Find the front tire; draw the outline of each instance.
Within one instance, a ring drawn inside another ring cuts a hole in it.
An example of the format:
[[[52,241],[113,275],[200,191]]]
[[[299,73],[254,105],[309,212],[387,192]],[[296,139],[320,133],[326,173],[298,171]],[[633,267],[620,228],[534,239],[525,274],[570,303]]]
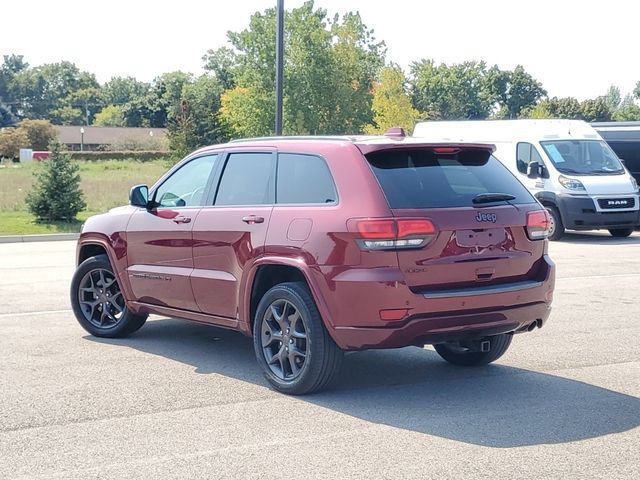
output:
[[[490,347],[489,351],[485,352],[471,350],[458,343],[446,343],[434,345],[435,350],[444,360],[455,365],[462,366],[480,366],[488,364],[500,358],[507,350],[511,343],[513,335],[509,334],[500,334],[483,339],[490,342]]]
[[[141,328],[147,319],[147,315],[140,315],[132,313],[127,307],[121,290],[108,258],[106,255],[98,255],[87,259],[78,267],[72,279],[70,295],[72,308],[77,320],[84,329],[92,335],[99,337],[114,338],[126,337]]]
[[[630,236],[633,233],[634,229],[632,228],[618,228],[616,229],[609,229],[609,233],[614,237],[622,238]]]
[[[326,330],[313,298],[305,284],[296,282],[289,282],[274,286],[264,295],[257,307],[253,330],[254,348],[257,360],[266,378],[275,389],[283,393],[297,395],[307,394],[324,388],[335,378],[342,364],[343,352],[335,343]]]
[[[546,208],[550,216],[550,222],[551,222],[549,231],[548,240],[555,241],[560,239],[564,236],[565,228],[561,218],[559,210],[556,207],[548,206]]]

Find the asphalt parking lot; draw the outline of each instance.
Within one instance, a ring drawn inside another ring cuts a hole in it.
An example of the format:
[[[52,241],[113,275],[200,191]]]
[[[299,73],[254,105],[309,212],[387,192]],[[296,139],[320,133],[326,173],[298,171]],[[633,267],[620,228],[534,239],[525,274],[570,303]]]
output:
[[[236,333],[155,316],[135,335],[125,340],[103,340],[90,337],[75,322],[68,301],[68,285],[74,269],[75,242],[0,244],[0,478],[176,478],[403,479],[407,478],[640,479],[640,232],[628,239],[615,239],[605,234],[573,234],[549,248],[558,268],[554,312],[544,329],[516,337],[509,352],[495,364],[481,369],[460,369],[444,363],[432,350],[413,347],[390,351],[369,351],[348,355],[340,381],[332,390],[306,397],[288,397],[269,390],[255,363],[250,340]]]

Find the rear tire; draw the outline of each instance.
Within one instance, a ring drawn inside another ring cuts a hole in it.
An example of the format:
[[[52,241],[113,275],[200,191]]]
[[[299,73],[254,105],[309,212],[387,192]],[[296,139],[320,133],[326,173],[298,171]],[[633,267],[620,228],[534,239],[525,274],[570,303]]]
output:
[[[511,343],[513,335],[509,334],[502,334],[485,338],[490,342],[490,348],[489,352],[472,351],[462,346],[458,343],[446,343],[434,345],[435,350],[444,360],[455,365],[462,366],[481,366],[493,362],[502,356],[507,350]]]
[[[632,228],[618,228],[616,229],[609,229],[609,233],[614,237],[622,238],[630,236],[633,233],[634,229]]]
[[[268,290],[259,302],[255,317],[253,330],[254,348],[257,360],[267,380],[276,390],[286,394],[301,395],[320,390],[329,384],[339,372],[343,358],[343,352],[335,343],[327,331],[310,292],[304,283],[290,282],[277,285]]]
[[[142,327],[147,319],[147,315],[140,315],[132,313],[127,307],[121,290],[108,258],[106,255],[98,255],[87,259],[78,267],[72,279],[70,295],[72,308],[77,320],[84,329],[93,336],[109,338],[120,338],[128,336]]]
[[[565,228],[560,215],[559,211],[556,207],[550,206],[545,206],[550,216],[551,224],[548,238],[552,241],[556,241],[563,237],[565,232]]]

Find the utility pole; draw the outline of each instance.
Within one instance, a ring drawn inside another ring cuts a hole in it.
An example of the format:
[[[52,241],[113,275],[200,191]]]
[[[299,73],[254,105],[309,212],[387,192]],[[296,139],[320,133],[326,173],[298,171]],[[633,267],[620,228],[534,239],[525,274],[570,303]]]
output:
[[[284,58],[284,0],[277,0],[276,25],[276,77],[275,81],[276,91],[275,135],[281,137],[283,128],[283,80]]]

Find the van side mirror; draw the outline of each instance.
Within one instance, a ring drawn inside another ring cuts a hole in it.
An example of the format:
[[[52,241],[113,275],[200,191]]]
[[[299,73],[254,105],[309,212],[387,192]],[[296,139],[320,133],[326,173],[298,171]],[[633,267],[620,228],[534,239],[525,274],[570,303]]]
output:
[[[148,198],[149,194],[148,185],[136,185],[130,190],[129,201],[132,206],[147,208],[149,203],[149,199]]]
[[[528,178],[532,179],[536,179],[541,177],[542,175],[542,169],[543,167],[537,162],[533,161],[528,164],[528,172],[527,174]]]

